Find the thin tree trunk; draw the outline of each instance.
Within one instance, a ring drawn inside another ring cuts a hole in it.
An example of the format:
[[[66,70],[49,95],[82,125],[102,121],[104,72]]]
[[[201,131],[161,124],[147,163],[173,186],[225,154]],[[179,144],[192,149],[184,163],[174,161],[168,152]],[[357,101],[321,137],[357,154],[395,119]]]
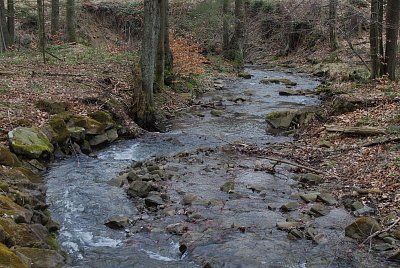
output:
[[[68,42],[76,42],[76,34],[75,15],[75,0],[67,0],[66,3],[66,26],[67,38]]]
[[[157,20],[159,25],[158,38],[157,52],[156,65],[156,71],[155,76],[154,91],[158,91],[163,89],[164,85],[165,67],[165,49],[166,35],[167,35],[166,31],[166,27],[167,5],[166,0],[159,0],[159,15]]]
[[[329,3],[329,23],[330,39],[330,43],[331,51],[336,51],[339,47],[339,43],[337,31],[337,10],[338,0],[330,0]]]
[[[229,0],[223,0],[222,10],[223,22],[223,41],[222,50],[224,51],[228,49],[229,45],[229,27],[228,14],[229,4]]]
[[[380,74],[379,72],[380,77],[383,76],[386,72],[386,67],[384,59],[385,59],[384,52],[384,47],[383,30],[384,26],[383,22],[384,12],[384,1],[386,0],[378,0],[379,5],[379,9],[378,26],[379,49],[379,53],[380,67]]]
[[[38,21],[38,31],[39,47],[42,53],[43,60],[44,64],[46,62],[45,53],[45,30],[44,25],[45,27],[44,20],[44,1],[42,0],[37,0]]]
[[[60,9],[59,0],[51,0],[51,33],[52,35],[56,35],[59,30],[59,25]]]
[[[380,54],[379,56],[380,51],[379,28],[379,0],[372,0],[371,3],[371,14],[370,37],[370,43],[371,65],[371,79],[374,79],[380,77],[380,70],[381,66],[380,61]]]
[[[5,5],[4,0],[0,0],[0,52],[3,52],[7,50],[9,43],[9,36],[7,24],[6,15]]]
[[[9,35],[9,45],[14,45],[15,41],[15,15],[14,0],[8,0],[7,3],[7,9],[8,13],[7,18],[7,27]]]
[[[169,0],[165,0],[166,4],[165,14],[164,18],[165,20],[165,40],[164,44],[165,46],[164,50],[165,56],[165,70],[168,71],[169,74],[171,74],[173,69],[173,56],[170,45],[169,30],[169,20],[168,16],[169,10]]]
[[[154,106],[153,89],[155,69],[155,64],[158,40],[157,39],[158,35],[157,31],[159,27],[157,18],[159,10],[159,0],[144,0],[144,23],[143,30],[142,49],[141,56],[142,92],[144,96],[144,115],[138,115],[139,124],[146,127],[152,126],[154,123]]]
[[[235,24],[234,33],[230,41],[229,48],[224,54],[228,59],[233,60],[237,68],[243,68],[244,64],[243,46],[244,40],[244,5],[243,0],[235,0]]]
[[[389,77],[389,79],[394,80],[396,79],[397,51],[397,46],[399,26],[400,6],[400,0],[388,0],[386,15],[386,51],[385,55],[386,71]]]

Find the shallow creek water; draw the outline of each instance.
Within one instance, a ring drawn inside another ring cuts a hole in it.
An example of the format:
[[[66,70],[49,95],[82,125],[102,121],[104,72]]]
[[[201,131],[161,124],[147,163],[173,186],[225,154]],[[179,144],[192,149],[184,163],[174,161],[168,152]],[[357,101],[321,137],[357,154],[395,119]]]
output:
[[[275,226],[278,221],[283,221],[289,216],[279,212],[279,206],[292,200],[293,195],[299,191],[294,182],[286,176],[274,176],[254,169],[255,159],[219,149],[195,151],[199,148],[220,148],[234,141],[263,145],[286,141],[290,138],[270,135],[266,132],[265,113],[276,110],[318,105],[318,99],[311,96],[279,96],[278,91],[286,86],[277,84],[260,84],[262,78],[287,78],[299,84],[292,89],[313,90],[319,83],[306,76],[252,68],[248,70],[253,76],[250,80],[226,81],[226,90],[208,92],[202,99],[202,103],[218,101],[225,112],[219,117],[212,116],[209,109],[198,107],[186,112],[179,118],[171,121],[169,133],[151,133],[140,139],[122,141],[98,152],[98,158],[81,156],[60,161],[53,164],[47,174],[47,198],[52,215],[61,225],[58,240],[70,257],[69,267],[200,267],[199,263],[209,262],[217,267],[328,267],[333,263],[337,267],[357,267],[351,263],[356,257],[344,255],[343,229],[352,217],[341,208],[333,208],[329,215],[313,220],[313,227],[327,237],[326,242],[318,245],[306,240],[288,241],[286,232],[277,230]],[[174,166],[175,176],[168,184],[167,193],[177,212],[174,216],[157,213],[142,214],[126,194],[124,189],[111,186],[106,183],[134,161],[150,159],[156,156],[168,156],[166,166]],[[200,219],[196,224],[187,224],[190,232],[183,240],[190,240],[189,249],[183,256],[179,250],[180,237],[164,232],[168,224],[185,221],[187,217],[183,212],[189,209],[198,214]],[[120,230],[110,229],[103,224],[110,216],[123,215],[131,218],[142,231]],[[234,199],[218,189],[226,180],[235,180],[235,192],[239,194]],[[180,205],[183,193],[193,193],[202,202],[194,203],[190,208]],[[250,190],[248,184],[265,185],[261,194]],[[289,215],[294,218],[298,216],[295,212]],[[235,102],[241,96],[245,101]],[[185,156],[180,152],[188,152]]]

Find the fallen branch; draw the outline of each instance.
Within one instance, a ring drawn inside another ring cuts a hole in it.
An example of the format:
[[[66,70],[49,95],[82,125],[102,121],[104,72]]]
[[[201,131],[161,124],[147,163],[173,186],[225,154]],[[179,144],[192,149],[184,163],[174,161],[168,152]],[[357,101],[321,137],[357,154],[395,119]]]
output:
[[[359,146],[362,147],[368,147],[372,146],[385,144],[393,142],[397,142],[400,141],[400,136],[394,136],[383,139],[379,139],[369,142],[365,143]]]
[[[273,161],[275,161],[279,163],[282,163],[290,165],[301,168],[314,173],[319,174],[324,174],[325,172],[312,168],[299,164],[286,160],[263,156],[257,156],[257,158],[266,159]]]
[[[384,129],[371,127],[345,127],[335,126],[331,126],[325,125],[325,130],[329,132],[337,132],[345,134],[361,135],[368,136],[372,136],[386,134],[386,132]]]
[[[400,217],[396,219],[393,224],[392,224],[386,228],[382,230],[378,231],[377,231],[366,238],[361,244],[362,245],[364,244],[375,237],[383,233],[387,232],[396,226],[400,221]]]
[[[66,76],[79,77],[84,76],[83,74],[79,74],[63,73],[59,73],[43,72],[44,73],[32,71],[31,76],[34,77],[35,75],[48,76]]]

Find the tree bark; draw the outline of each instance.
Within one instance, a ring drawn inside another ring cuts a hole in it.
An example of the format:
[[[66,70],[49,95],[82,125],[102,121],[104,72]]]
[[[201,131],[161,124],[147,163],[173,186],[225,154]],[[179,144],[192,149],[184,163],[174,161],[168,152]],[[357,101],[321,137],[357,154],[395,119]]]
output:
[[[15,15],[14,0],[8,0],[7,3],[7,9],[8,13],[7,18],[7,27],[9,35],[9,44],[7,45],[14,45],[15,41]]]
[[[44,16],[44,1],[42,0],[37,0],[38,21],[38,33],[39,45],[39,49],[41,50],[44,64],[46,62],[45,53],[45,30],[44,25],[45,27]]]
[[[76,42],[76,34],[75,15],[75,0],[67,0],[66,3],[66,26],[67,38],[68,42]]]
[[[380,53],[379,22],[379,5],[380,7],[379,1],[381,0],[372,0],[371,3],[371,14],[370,37],[370,43],[371,65],[371,79],[374,79],[380,77],[381,69]]]
[[[0,52],[3,52],[7,50],[9,43],[9,36],[7,24],[6,15],[5,5],[4,0],[0,0]]]
[[[384,52],[384,44],[383,33],[384,25],[383,21],[384,15],[384,4],[385,0],[378,0],[379,13],[378,20],[378,30],[379,46],[380,66],[381,64],[380,71],[380,77],[382,77],[386,72],[386,66],[384,60],[385,59]]]
[[[224,51],[228,49],[229,47],[229,27],[228,14],[229,4],[229,0],[223,0],[222,10],[223,22],[223,41],[222,50]]]
[[[330,0],[329,3],[329,23],[330,39],[330,43],[331,51],[336,51],[339,47],[339,43],[337,29],[337,10],[338,0]]]
[[[144,105],[144,114],[137,115],[140,125],[146,127],[151,127],[154,123],[154,104],[153,89],[155,69],[155,64],[158,40],[157,39],[158,35],[159,23],[157,19],[159,10],[159,0],[144,0],[144,18],[143,33],[141,57],[141,71],[142,79],[141,88],[145,102],[140,105]]]
[[[397,46],[399,26],[400,8],[400,0],[388,0],[386,15],[386,50],[385,57],[386,71],[388,76],[390,80],[396,80],[396,75],[395,70],[396,72],[397,58]]]
[[[165,15],[164,17],[165,21],[165,40],[164,44],[165,46],[164,50],[165,56],[165,70],[168,71],[169,74],[171,74],[173,69],[173,56],[172,51],[170,46],[169,29],[169,18],[168,14],[169,10],[169,0],[165,0],[166,4]]]
[[[236,67],[240,69],[244,67],[244,57],[243,53],[244,37],[244,4],[243,0],[235,0],[235,22],[234,33],[230,41],[228,49],[224,51],[224,57],[228,59],[233,61]]]
[[[165,52],[166,34],[167,36],[166,29],[167,4],[165,0],[159,0],[159,15],[157,19],[159,27],[158,34],[157,56],[156,59],[156,71],[155,76],[154,91],[161,91],[164,87],[165,65]]]
[[[52,35],[56,35],[59,30],[59,25],[60,9],[60,5],[59,0],[51,0],[51,33]]]

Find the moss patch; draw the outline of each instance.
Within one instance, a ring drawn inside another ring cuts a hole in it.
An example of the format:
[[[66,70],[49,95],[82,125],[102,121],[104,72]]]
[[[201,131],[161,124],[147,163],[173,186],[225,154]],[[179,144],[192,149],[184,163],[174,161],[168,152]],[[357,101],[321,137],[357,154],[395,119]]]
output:
[[[54,148],[45,134],[38,128],[19,127],[8,133],[8,136],[12,150],[17,154],[22,155],[29,158],[34,158],[49,157],[53,152]]]
[[[17,156],[9,150],[10,149],[4,147],[0,147],[0,165],[11,166],[11,167],[22,166],[22,165]]]
[[[4,245],[4,244],[0,243],[0,267],[22,268],[28,268],[28,266],[16,255],[9,249]]]

